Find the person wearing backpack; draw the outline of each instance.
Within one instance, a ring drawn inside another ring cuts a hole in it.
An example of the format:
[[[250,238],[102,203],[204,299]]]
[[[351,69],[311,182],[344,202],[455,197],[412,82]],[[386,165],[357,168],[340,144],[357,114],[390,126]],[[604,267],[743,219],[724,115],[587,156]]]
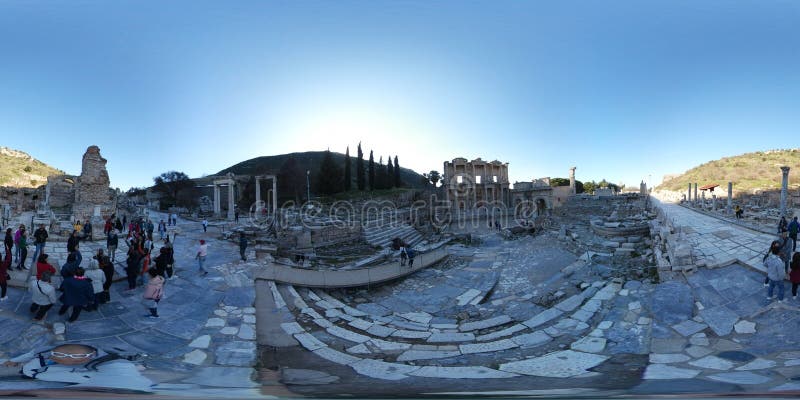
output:
[[[412,248],[408,247],[406,249],[406,253],[408,257],[408,266],[409,268],[413,268],[413,264],[415,256],[416,255],[414,250]]]
[[[27,242],[28,238],[25,226],[21,226],[19,232],[19,239],[17,243],[19,254],[17,269],[20,270],[25,270],[29,269],[25,266],[25,262],[27,258],[28,251],[27,246],[28,246]]]
[[[150,277],[145,287],[143,294],[143,300],[150,313],[150,314],[145,317],[158,318],[157,306],[163,295],[163,289],[165,280],[163,276],[159,275],[156,269],[151,269],[148,273]]]
[[[34,240],[35,250],[32,261],[32,267],[37,263],[39,255],[44,252],[44,247],[49,236],[44,224],[40,224],[39,228],[34,232]]]
[[[116,229],[111,229],[107,236],[107,249],[110,256],[110,259],[112,263],[115,261],[115,254],[118,244],[119,239],[117,234]]]
[[[800,223],[798,223],[798,218],[796,215],[789,224],[788,226],[789,236],[792,240],[793,242],[793,246],[792,251],[796,251],[796,245],[798,233],[799,230],[800,232]]]

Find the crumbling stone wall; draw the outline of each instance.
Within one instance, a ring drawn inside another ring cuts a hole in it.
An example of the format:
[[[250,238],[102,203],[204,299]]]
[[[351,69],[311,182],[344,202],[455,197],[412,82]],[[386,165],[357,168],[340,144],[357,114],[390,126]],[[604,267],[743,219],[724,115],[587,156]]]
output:
[[[110,189],[110,181],[106,167],[107,160],[101,156],[99,147],[93,145],[88,148],[83,157],[81,174],[77,179],[75,186],[75,194],[73,206],[73,214],[76,218],[83,219],[94,217],[98,217],[107,216],[115,212],[115,192]]]

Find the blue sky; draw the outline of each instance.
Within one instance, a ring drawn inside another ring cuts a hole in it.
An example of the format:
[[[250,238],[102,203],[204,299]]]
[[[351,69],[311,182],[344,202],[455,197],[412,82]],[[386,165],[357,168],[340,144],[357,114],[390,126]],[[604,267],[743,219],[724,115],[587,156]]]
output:
[[[546,176],[565,177],[574,164],[579,180],[603,179],[635,186],[642,179],[658,182],[663,174],[680,172],[709,160],[756,150],[799,147],[800,93],[800,2],[794,1],[305,1],[1,1],[0,6],[0,144],[22,150],[70,173],[79,173],[82,151],[96,143],[107,160],[113,187],[151,185],[153,177],[167,170],[181,170],[192,176],[213,173],[250,157],[329,148],[341,152],[360,141],[379,156],[398,155],[401,165],[422,172],[442,168],[442,162],[459,156],[508,161],[512,181]]]

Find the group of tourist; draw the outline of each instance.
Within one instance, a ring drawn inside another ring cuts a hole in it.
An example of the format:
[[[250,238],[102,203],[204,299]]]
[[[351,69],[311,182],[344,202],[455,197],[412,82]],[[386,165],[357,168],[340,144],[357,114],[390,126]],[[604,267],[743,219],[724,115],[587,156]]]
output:
[[[797,233],[800,228],[797,217],[794,217],[791,222],[787,223],[786,219],[782,217],[778,226],[779,239],[772,242],[769,249],[763,258],[763,261],[767,274],[764,285],[768,288],[767,296],[768,300],[772,300],[773,294],[777,291],[778,302],[782,302],[784,298],[784,281],[787,277],[792,284],[792,298],[796,300],[798,287],[800,287],[800,252],[796,252]]]

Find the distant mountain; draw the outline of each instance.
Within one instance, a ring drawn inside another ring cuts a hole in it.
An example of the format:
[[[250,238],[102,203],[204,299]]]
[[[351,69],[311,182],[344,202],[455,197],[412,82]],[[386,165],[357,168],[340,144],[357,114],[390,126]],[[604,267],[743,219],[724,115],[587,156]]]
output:
[[[283,164],[290,156],[294,156],[298,166],[302,169],[310,171],[312,181],[318,172],[325,153],[324,151],[313,151],[309,152],[303,152],[270,156],[263,156],[244,161],[222,170],[216,174],[221,175],[231,172],[235,174],[249,175],[272,174],[277,174]],[[401,165],[401,179],[405,186],[415,188],[423,188],[422,180],[423,176],[412,170],[402,167],[403,159],[398,155],[398,160]],[[356,157],[351,157],[352,179],[352,187],[356,189]],[[344,165],[345,155],[337,152],[331,152],[333,158],[344,170]],[[364,160],[365,172],[368,167],[368,153]],[[375,163],[378,163],[379,156],[376,156]],[[384,160],[384,167],[387,161]]]
[[[781,172],[779,166],[790,166],[790,186],[795,187],[798,181],[796,177],[800,172],[800,149],[790,149],[786,150],[772,150],[749,153],[707,162],[691,169],[684,173],[664,180],[655,190],[686,191],[689,183],[696,183],[700,186],[716,183],[727,189],[727,182],[733,182],[734,191],[745,191],[779,189],[781,185]]]
[[[19,187],[37,187],[46,183],[48,175],[54,175],[63,174],[65,173],[38,160],[24,152],[4,147],[0,147],[0,186]]]

